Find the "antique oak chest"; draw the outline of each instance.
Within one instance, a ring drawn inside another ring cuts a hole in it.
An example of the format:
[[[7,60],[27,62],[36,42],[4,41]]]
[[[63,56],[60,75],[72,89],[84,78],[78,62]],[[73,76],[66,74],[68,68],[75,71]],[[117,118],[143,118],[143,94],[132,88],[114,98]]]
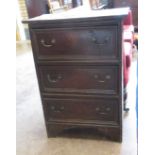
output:
[[[64,130],[75,128],[79,128],[83,129],[90,128],[94,128],[103,133],[104,135],[113,140],[122,141],[122,100],[123,77],[122,70],[123,72],[122,59],[122,18],[128,14],[128,8],[122,8],[120,9],[111,9],[96,11],[75,9],[64,13],[43,15],[23,22],[24,23],[28,23],[30,34],[36,70],[39,86],[48,137],[56,136],[57,135]]]

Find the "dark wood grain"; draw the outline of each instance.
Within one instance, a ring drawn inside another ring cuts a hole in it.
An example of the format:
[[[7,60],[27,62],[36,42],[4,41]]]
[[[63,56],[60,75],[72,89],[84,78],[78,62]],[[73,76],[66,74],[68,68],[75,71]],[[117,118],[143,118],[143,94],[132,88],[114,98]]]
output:
[[[118,76],[118,72],[119,68],[116,66],[72,66],[66,65],[68,66],[39,66],[39,71],[42,89],[43,91],[47,92],[68,93],[72,93],[101,94],[119,94],[119,92],[118,85],[119,85],[118,81],[119,77]]]
[[[102,26],[96,27],[88,27],[76,28],[60,29],[62,28],[54,29],[43,29],[45,30],[39,29],[40,30],[35,29],[33,32],[33,36],[36,48],[38,49],[38,58],[41,59],[50,59],[54,57],[55,56],[63,57],[64,58],[68,56],[81,57],[81,58],[94,57],[96,56],[104,58],[115,58],[115,60],[118,56],[118,54],[116,50],[117,46],[116,37],[117,39],[117,24],[116,26],[106,27],[100,27]]]
[[[53,123],[47,123],[47,134],[49,138],[52,137],[56,137],[60,136],[65,137],[74,137],[88,139],[97,139],[101,140],[105,139],[109,140],[122,142],[122,132],[120,128],[116,126],[99,125],[95,124],[93,126],[89,124],[84,123],[86,124],[64,123],[60,123],[57,122]]]
[[[90,123],[96,124],[94,123],[101,124],[110,124],[116,126],[118,126],[119,122],[118,111],[119,108],[118,99],[109,98],[95,99],[90,100],[89,98],[77,99],[73,98],[65,99],[67,98],[57,99],[49,98],[45,98],[44,100],[44,104],[46,112],[46,120],[50,122],[52,121],[59,122],[72,122],[88,123],[92,124]]]
[[[83,15],[83,18],[78,17],[74,18],[66,17],[59,17],[59,19],[54,19],[57,17],[48,18],[43,16],[41,20],[39,17],[34,20],[24,21],[29,24],[30,33],[34,59],[43,109],[48,137],[57,136],[63,131],[72,128],[82,128],[80,129],[91,128],[96,129],[105,135],[110,139],[121,141],[122,139],[122,87],[123,89],[122,74],[122,20],[128,13],[128,9],[121,9],[115,10],[112,9],[106,12],[102,11],[88,16],[87,13]],[[110,39],[104,43],[103,43],[107,35]],[[93,40],[94,35],[96,40]],[[104,45],[98,45],[102,43]]]

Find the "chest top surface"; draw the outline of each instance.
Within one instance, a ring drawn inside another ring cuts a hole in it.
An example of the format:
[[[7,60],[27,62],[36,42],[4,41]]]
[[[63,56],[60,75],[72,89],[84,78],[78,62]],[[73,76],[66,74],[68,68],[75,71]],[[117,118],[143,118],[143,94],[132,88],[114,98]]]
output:
[[[121,18],[121,19],[128,14],[129,10],[129,8],[128,7],[122,8],[107,9],[103,10],[93,10],[87,9],[83,7],[78,7],[78,8],[70,10],[65,12],[54,14],[44,14],[40,16],[35,17],[27,20],[24,20],[23,23],[36,23],[40,22],[40,23],[44,22],[67,21],[65,22],[70,21],[83,19],[94,19],[98,18],[107,19]]]

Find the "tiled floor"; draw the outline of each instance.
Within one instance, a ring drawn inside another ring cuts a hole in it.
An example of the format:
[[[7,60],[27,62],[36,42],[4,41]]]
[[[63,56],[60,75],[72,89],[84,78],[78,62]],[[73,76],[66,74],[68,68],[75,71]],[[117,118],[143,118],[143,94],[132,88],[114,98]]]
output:
[[[89,155],[137,155],[136,130],[136,115],[135,111],[136,91],[136,58],[134,58],[132,63],[131,72],[130,83],[128,88],[129,92],[128,101],[128,106],[131,108],[128,114],[124,113],[123,134],[123,142],[121,143],[110,141],[103,138],[97,138],[97,135],[93,138],[79,138],[83,136],[82,134],[75,138],[71,137],[70,138],[64,137],[51,138],[47,138],[43,115],[36,76],[31,48],[29,43],[27,44],[23,44],[17,45],[16,73],[17,83],[16,89],[17,93],[17,104],[16,108],[17,108],[16,112],[17,120],[17,155]],[[89,134],[88,137],[92,137]]]

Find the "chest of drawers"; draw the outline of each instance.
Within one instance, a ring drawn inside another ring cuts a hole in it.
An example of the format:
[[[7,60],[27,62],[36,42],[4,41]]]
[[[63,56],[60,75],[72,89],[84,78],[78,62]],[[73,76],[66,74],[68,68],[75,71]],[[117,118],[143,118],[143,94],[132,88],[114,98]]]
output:
[[[122,19],[128,13],[128,9],[124,8],[125,9],[112,9],[101,11],[89,11],[81,16],[77,16],[78,11],[70,11],[69,13],[56,15],[44,15],[25,21],[29,26],[30,33],[35,64],[37,74],[45,121],[48,137],[56,136],[57,135],[64,130],[75,128],[94,128],[101,132],[106,136],[114,140],[121,141],[122,139],[122,90],[123,86],[122,81],[122,35]]]

